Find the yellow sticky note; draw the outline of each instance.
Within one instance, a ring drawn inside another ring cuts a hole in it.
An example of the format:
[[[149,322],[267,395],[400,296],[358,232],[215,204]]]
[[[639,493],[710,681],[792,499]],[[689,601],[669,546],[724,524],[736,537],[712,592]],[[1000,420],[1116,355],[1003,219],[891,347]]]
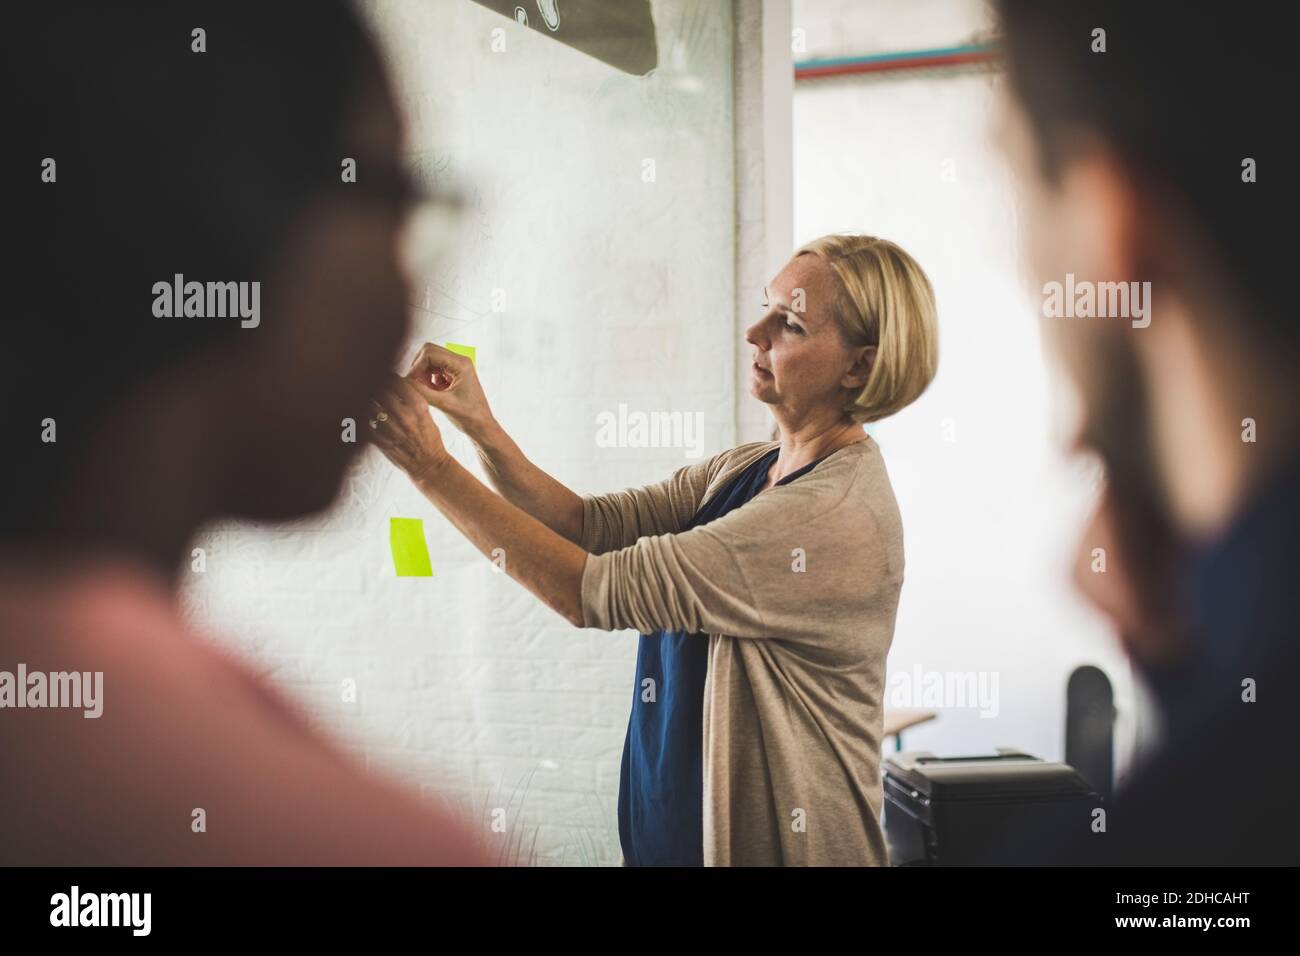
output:
[[[453,352],[470,358],[472,364],[476,365],[476,348],[473,346],[447,342],[445,346],[448,350]]]
[[[397,576],[429,577],[433,576],[430,558],[425,539],[422,519],[406,518],[390,518],[390,543],[395,568]]]

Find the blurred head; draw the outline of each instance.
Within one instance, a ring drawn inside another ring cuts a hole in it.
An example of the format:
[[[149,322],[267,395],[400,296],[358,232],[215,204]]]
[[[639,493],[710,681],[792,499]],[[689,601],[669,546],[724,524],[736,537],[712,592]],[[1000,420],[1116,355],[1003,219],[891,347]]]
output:
[[[1279,457],[1294,440],[1292,377],[1300,342],[1300,325],[1290,317],[1283,288],[1292,269],[1290,245],[1276,240],[1289,225],[1290,208],[1279,192],[1285,181],[1279,129],[1288,124],[1274,109],[1275,93],[1290,86],[1284,27],[1260,15],[1209,17],[1168,2],[999,0],[1011,95],[1003,136],[1021,185],[1023,236],[1038,281],[1150,283],[1148,326],[1114,318],[1045,318],[1045,334],[1077,385],[1082,407],[1079,441],[1101,455],[1137,549],[1170,534],[1207,534],[1223,522],[1245,486],[1239,470]],[[1243,418],[1266,417],[1274,439],[1239,466]]]
[[[746,340],[755,347],[750,389],[761,401],[780,408],[796,420],[823,415],[846,422],[869,423],[895,413],[917,399],[933,379],[937,365],[937,322],[933,291],[925,274],[910,256],[893,243],[871,236],[825,236],[802,247],[768,286],[766,314],[746,332]]]
[[[69,502],[124,472],[144,483],[166,452],[201,453],[204,481],[220,495],[211,505],[218,513],[259,518],[290,518],[328,505],[360,443],[343,441],[345,417],[365,424],[368,398],[391,367],[407,329],[406,290],[396,251],[409,197],[399,158],[402,130],[375,51],[348,5],[330,0],[292,0],[271,5],[170,4],[131,8],[101,4],[62,4],[25,30],[23,68],[38,78],[17,144],[14,177],[30,204],[23,222],[22,317],[0,358],[9,457],[21,490],[0,506],[0,535],[40,536]],[[245,328],[238,317],[155,316],[153,287],[181,275],[185,282],[260,283],[260,321]],[[343,160],[356,160],[357,183],[342,182]],[[56,422],[57,442],[42,443],[42,421]],[[42,162],[55,159],[55,182],[41,182]],[[205,52],[196,51],[195,28],[202,28]],[[185,418],[160,426],[165,412]]]

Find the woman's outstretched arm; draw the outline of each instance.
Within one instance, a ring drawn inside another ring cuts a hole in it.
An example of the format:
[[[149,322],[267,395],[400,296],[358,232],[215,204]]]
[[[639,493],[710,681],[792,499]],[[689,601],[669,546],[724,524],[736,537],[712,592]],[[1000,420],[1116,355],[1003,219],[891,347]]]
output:
[[[494,418],[477,376],[474,364],[469,358],[432,343],[422,346],[406,376],[429,404],[445,413],[455,426],[472,441],[487,476],[501,496],[571,542],[580,543],[583,531],[583,505],[580,496],[533,464]]]
[[[485,473],[501,496],[571,542],[580,543],[583,532],[584,509],[581,497],[566,486],[533,464],[500,425],[493,419],[482,430],[467,434],[473,443]]]
[[[440,410],[474,445],[487,478],[500,495],[558,534],[595,554],[627,546],[642,536],[677,532],[683,529],[702,502],[711,475],[713,459],[692,463],[655,485],[583,498],[536,466],[498,423],[489,407],[471,359],[432,343],[423,345],[405,376],[431,406]]]
[[[448,453],[421,389],[408,379],[395,376],[377,402],[376,418],[371,420],[371,437],[386,457],[408,474],[417,487],[460,532],[486,557],[504,557],[504,570],[546,604],[576,626],[584,626],[581,590],[588,552],[502,496],[492,492]]]
[[[449,454],[415,480],[417,487],[460,532],[485,555],[491,557],[499,548],[506,572],[550,607],[578,627],[584,627],[581,593],[582,579],[588,553],[489,489]]]

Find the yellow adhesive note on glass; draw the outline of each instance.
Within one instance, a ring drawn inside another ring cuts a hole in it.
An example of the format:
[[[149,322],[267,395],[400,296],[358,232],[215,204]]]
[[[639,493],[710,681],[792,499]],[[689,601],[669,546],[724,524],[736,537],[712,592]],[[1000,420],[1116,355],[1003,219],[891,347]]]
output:
[[[476,348],[473,346],[449,342],[444,346],[450,351],[470,358],[472,364],[476,365]]]
[[[397,576],[431,577],[433,573],[425,539],[422,519],[406,518],[390,518],[390,543],[395,568]]]

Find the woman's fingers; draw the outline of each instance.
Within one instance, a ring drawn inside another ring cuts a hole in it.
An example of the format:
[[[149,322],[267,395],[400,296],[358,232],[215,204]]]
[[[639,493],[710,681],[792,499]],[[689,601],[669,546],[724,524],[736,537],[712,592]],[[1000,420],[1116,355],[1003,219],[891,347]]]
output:
[[[428,342],[421,346],[406,375],[408,379],[414,380],[420,385],[436,390],[445,389],[471,365],[470,361],[467,357],[451,351],[434,343]],[[432,384],[438,378],[444,380],[441,389]]]
[[[415,385],[397,374],[392,374],[373,402],[374,416],[370,421],[370,439],[394,464],[414,477],[446,457],[446,451],[441,435]]]
[[[431,406],[443,412],[456,428],[471,435],[491,419],[491,413],[479,382],[473,361],[468,357],[451,351],[434,343],[425,343],[420,349],[408,372],[402,378],[410,393],[426,406]]]
[[[389,420],[404,421],[408,419],[412,401],[409,393],[398,389],[393,382],[389,381],[380,391],[375,402],[376,410],[374,417],[380,421]],[[427,405],[420,399],[419,408],[427,410]],[[387,415],[387,419],[380,418],[381,414]]]
[[[385,388],[397,396],[398,400],[405,404],[411,404],[426,407],[427,403],[423,399],[422,394],[417,382],[392,371],[387,378]]]
[[[412,370],[426,365],[432,368],[438,367],[456,369],[463,367],[463,363],[469,363],[468,357],[452,351],[435,343],[426,342],[421,347],[412,365]]]
[[[388,435],[425,423],[415,416],[428,417],[427,406],[417,388],[409,381],[392,373],[375,399],[371,399],[372,416],[368,422],[373,430],[388,422]],[[431,419],[427,424],[432,425]]]

